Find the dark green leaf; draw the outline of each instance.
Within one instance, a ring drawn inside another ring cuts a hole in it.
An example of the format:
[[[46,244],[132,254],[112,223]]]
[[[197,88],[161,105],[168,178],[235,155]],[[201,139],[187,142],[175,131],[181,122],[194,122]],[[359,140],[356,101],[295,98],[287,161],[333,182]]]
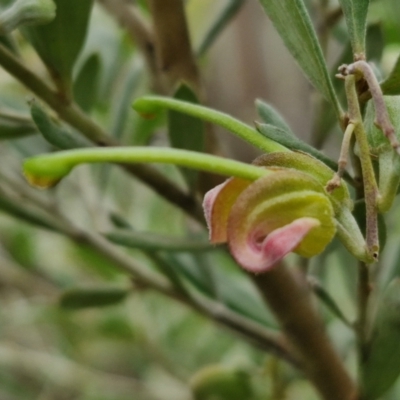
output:
[[[94,307],[101,307],[113,305],[120,303],[127,297],[129,290],[123,288],[111,287],[103,287],[99,288],[76,288],[65,291],[62,295],[59,302],[60,306],[65,309],[75,310]]]
[[[366,42],[366,48],[367,60],[370,61],[380,62],[385,44],[382,27],[382,23],[375,23],[371,24],[367,27]]]
[[[56,18],[50,23],[45,25],[30,27],[24,27],[22,31],[24,35],[33,46],[49,70],[59,89],[68,96],[71,89],[72,69],[80,52],[85,40],[89,18],[93,2],[93,0],[55,0],[56,6]]]
[[[197,51],[197,55],[200,57],[205,53],[216,39],[220,33],[236,14],[244,3],[244,0],[230,0],[217,16],[206,33]]]
[[[97,98],[98,93],[97,92],[100,76],[101,69],[101,65],[100,56],[97,54],[92,54],[86,61],[83,65],[78,74],[73,86],[74,98],[78,105],[86,112],[90,111],[94,104]]]
[[[258,131],[263,135],[279,143],[292,150],[296,150],[305,152],[313,156],[323,162],[332,169],[336,171],[338,167],[337,163],[332,160],[321,152],[317,150],[313,147],[302,141],[290,132],[269,124],[257,124],[256,126]]]
[[[50,117],[45,111],[38,101],[34,100],[30,101],[31,113],[32,118],[38,129],[45,139],[51,144],[58,148],[67,150],[75,148],[86,147],[90,145],[88,141],[81,137],[71,132],[55,122]]]
[[[284,119],[277,110],[276,110],[270,105],[266,103],[261,99],[257,99],[255,102],[258,114],[264,123],[267,124],[272,125],[285,131],[293,136],[294,136],[291,129],[288,125]]]
[[[400,279],[396,278],[390,283],[385,292],[376,314],[377,315],[372,332],[370,345],[366,360],[362,366],[362,379],[363,387],[367,400],[373,400],[378,398],[390,388],[400,374],[400,348],[399,344],[400,340]]]
[[[384,94],[387,95],[399,95],[400,93],[400,55],[397,59],[396,63],[388,77],[381,83],[381,88]]]
[[[366,26],[366,22],[369,4],[369,0],[339,0],[343,10],[345,16],[346,22],[348,29],[354,55],[360,55],[365,54],[365,44]]]
[[[204,123],[199,119],[176,111],[170,110],[168,113],[168,129],[171,146],[175,148],[197,151],[200,152],[204,151]],[[175,92],[174,97],[176,99],[197,104],[199,103],[197,97],[190,87],[186,84],[182,83]],[[184,176],[189,186],[192,190],[195,188],[198,176],[198,172],[184,168],[181,168]]]
[[[317,37],[306,8],[302,0],[282,1],[260,0],[265,10],[284,42],[286,46],[298,63],[307,77],[316,88],[328,99],[335,110],[337,117],[341,116],[341,108],[333,88],[322,52]]]

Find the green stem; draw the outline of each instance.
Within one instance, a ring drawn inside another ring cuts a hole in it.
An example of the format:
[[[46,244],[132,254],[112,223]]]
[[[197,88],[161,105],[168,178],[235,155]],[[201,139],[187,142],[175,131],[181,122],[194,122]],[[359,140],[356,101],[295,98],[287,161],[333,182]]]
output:
[[[251,180],[255,180],[272,172],[265,169],[236,161],[214,156],[190,151],[166,148],[130,147],[117,147],[115,148],[101,148],[69,150],[50,154],[46,154],[30,158],[24,162],[24,172],[30,182],[34,185],[45,187],[52,186],[65,176],[76,166],[83,163],[97,163],[101,162],[124,163],[162,163],[173,164],[228,176],[234,176]]]
[[[150,117],[162,109],[169,109],[196,117],[206,121],[220,126],[265,152],[277,152],[290,151],[287,148],[259,134],[255,129],[225,113],[202,106],[165,97],[159,96],[145,96],[136,100],[133,104],[134,109],[145,117]]]
[[[349,113],[349,123],[354,124],[354,132],[359,148],[362,169],[364,188],[364,194],[366,205],[366,241],[368,250],[374,259],[378,259],[379,251],[378,224],[377,217],[377,201],[379,193],[371,160],[370,155],[369,147],[362,120],[355,83],[355,79],[354,75],[348,75],[345,79],[345,84]]]

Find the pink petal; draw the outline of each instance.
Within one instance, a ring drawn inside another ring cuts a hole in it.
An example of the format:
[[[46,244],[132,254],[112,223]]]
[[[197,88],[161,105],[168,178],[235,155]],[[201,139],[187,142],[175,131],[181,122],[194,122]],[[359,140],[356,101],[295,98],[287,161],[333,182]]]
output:
[[[246,242],[238,243],[237,239],[229,241],[231,253],[239,264],[246,270],[256,273],[264,272],[269,270],[281,259],[296,248],[310,231],[321,224],[316,218],[303,217],[296,220],[284,226],[273,231],[262,240],[261,232],[256,231],[249,234]]]
[[[237,198],[252,182],[250,181],[239,178],[230,178],[230,179],[208,191],[205,196],[203,202],[203,207],[209,231],[210,239],[211,243],[223,243],[227,241],[227,228],[228,220],[231,209]]]

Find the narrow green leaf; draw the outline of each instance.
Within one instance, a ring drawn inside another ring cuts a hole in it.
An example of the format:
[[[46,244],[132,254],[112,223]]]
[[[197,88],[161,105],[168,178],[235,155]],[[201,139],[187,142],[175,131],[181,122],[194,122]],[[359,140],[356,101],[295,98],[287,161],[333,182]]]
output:
[[[303,0],[282,1],[264,0],[260,0],[261,3],[285,44],[288,49],[312,84],[328,99],[333,107],[338,118],[342,118],[342,110],[332,85],[325,60],[314,29]]]
[[[78,105],[86,112],[90,111],[94,104],[97,98],[97,92],[99,81],[101,69],[101,65],[100,56],[97,54],[92,54],[85,62],[79,72],[77,76],[73,85],[74,98]]]
[[[373,61],[378,63],[381,61],[383,50],[385,46],[385,38],[384,38],[382,25],[379,21],[378,23],[369,24],[367,28],[366,39],[366,52],[368,61]]]
[[[25,207],[19,204],[14,200],[9,199],[0,193],[0,210],[3,210],[4,212],[24,221],[42,228],[48,229],[54,231],[58,230],[48,219],[48,218],[35,211]]]
[[[45,111],[38,101],[33,100],[30,101],[31,113],[32,118],[37,128],[46,140],[51,144],[60,149],[71,149],[83,147],[87,147],[91,144],[81,137],[74,134],[60,125],[56,124]]]
[[[128,229],[121,229],[105,233],[105,237],[109,240],[115,243],[126,247],[142,249],[148,251],[150,250],[155,251],[182,252],[198,252],[214,250],[216,247],[210,244],[208,240],[201,239],[179,238],[167,236],[146,232],[138,232]]]
[[[244,0],[230,0],[227,4],[217,16],[211,25],[204,37],[197,51],[197,56],[203,56],[216,39],[220,33],[236,14],[244,3]]]
[[[22,28],[23,34],[33,46],[49,70],[59,89],[66,95],[70,95],[72,76],[72,69],[86,38],[86,33],[93,0],[55,0],[56,6],[56,18],[50,23],[45,25]]]
[[[279,113],[278,111],[273,108],[273,107],[262,100],[258,98],[255,102],[258,114],[264,123],[267,124],[272,125],[285,131],[293,136],[294,136],[293,132],[284,119]]]
[[[400,315],[399,311],[400,307],[400,278],[395,278],[389,285],[384,294],[380,305],[377,312],[377,316],[371,336],[371,341],[366,361],[362,366],[362,382],[365,395],[367,400],[373,400],[381,397],[392,385],[400,374]]]
[[[29,117],[30,116],[21,115],[11,111],[4,111],[0,110],[0,140],[18,139],[27,136],[37,134],[38,132],[35,125]]]
[[[310,277],[308,281],[314,293],[329,310],[347,326],[352,328],[351,324],[345,316],[342,311],[337,304],[330,294],[317,280]]]
[[[295,136],[292,133],[275,126],[268,124],[256,124],[258,131],[263,135],[274,141],[279,143],[292,150],[296,150],[305,152],[313,156],[323,162],[333,170],[336,171],[338,167],[337,163],[332,160],[321,152],[317,150],[313,147]]]
[[[384,95],[399,95],[400,93],[400,56],[399,56],[396,61],[395,65],[389,75],[381,84],[381,88],[382,90]]]
[[[204,125],[202,121],[197,118],[191,116],[174,110],[169,110],[168,115],[168,132],[171,145],[175,148],[203,152],[204,150]],[[186,83],[181,83],[175,92],[174,97],[176,99],[187,102],[197,104],[199,103],[197,97],[190,87]],[[197,171],[190,170],[186,168],[181,168],[183,175],[191,190],[195,190],[198,175]]]
[[[65,291],[62,295],[59,301],[60,306],[65,309],[76,310],[94,307],[101,307],[113,305],[120,303],[126,298],[129,293],[129,290],[124,288],[110,287],[99,287],[97,288],[76,288]]]
[[[365,56],[365,47],[366,25],[367,16],[369,4],[369,0],[339,0],[344,13],[352,47],[353,53],[357,58],[361,56]]]

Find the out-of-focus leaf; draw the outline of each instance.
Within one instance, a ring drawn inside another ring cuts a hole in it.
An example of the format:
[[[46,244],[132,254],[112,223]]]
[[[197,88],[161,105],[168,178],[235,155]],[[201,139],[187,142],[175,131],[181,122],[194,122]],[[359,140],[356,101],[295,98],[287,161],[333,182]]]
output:
[[[18,27],[26,25],[39,25],[48,23],[54,19],[56,6],[52,0],[16,0],[7,8],[1,12],[0,19],[0,34],[5,35],[10,33]]]
[[[47,217],[42,215],[38,212],[29,208],[24,207],[12,200],[6,197],[0,192],[0,209],[13,216],[24,221],[37,226],[54,231],[57,231],[57,229]]]
[[[192,150],[201,152],[204,151],[204,125],[202,121],[189,115],[180,113],[176,111],[170,110],[168,113],[168,129],[170,142],[172,147],[181,149]],[[197,97],[191,88],[185,83],[181,83],[174,94],[174,98],[180,100],[197,104],[199,103]],[[181,168],[186,181],[192,190],[195,188],[198,176],[198,172],[185,168]]]
[[[366,48],[367,60],[370,61],[380,62],[385,44],[382,27],[382,23],[375,23],[371,24],[367,27],[366,40]]]
[[[192,378],[190,384],[195,400],[248,400],[252,400],[254,395],[249,375],[242,371],[237,371],[218,365],[212,365],[204,368],[196,373]]]
[[[236,14],[244,3],[244,0],[230,0],[217,16],[206,33],[197,51],[197,55],[200,57],[205,54],[220,33]]]
[[[35,269],[37,250],[35,244],[35,238],[33,230],[25,226],[18,224],[12,229],[7,232],[7,234],[2,237],[2,243],[5,247],[13,259],[21,266],[28,269]]]
[[[279,143],[292,150],[297,150],[305,152],[310,154],[316,158],[323,162],[332,169],[336,171],[338,167],[337,163],[332,160],[321,152],[299,139],[290,132],[269,124],[256,124],[257,130],[263,135]]]
[[[339,0],[342,7],[344,13],[352,47],[354,55],[358,55],[365,54],[365,45],[366,23],[367,16],[369,3],[369,0]]]
[[[258,98],[255,102],[258,114],[264,123],[267,124],[272,125],[285,131],[293,136],[294,136],[293,132],[284,119],[279,113],[278,111],[273,108],[273,107],[262,100]]]
[[[179,238],[146,232],[138,232],[126,229],[121,229],[106,233],[105,237],[109,240],[117,244],[127,247],[136,248],[148,251],[147,250],[177,252],[188,252],[207,251],[214,250],[216,247],[210,244],[208,240],[201,239]]]
[[[116,99],[115,99],[112,111],[112,125],[110,130],[112,135],[118,138],[122,137],[126,123],[128,114],[132,111],[130,105],[136,89],[139,83],[144,78],[144,68],[143,63],[135,59],[128,71],[125,78],[122,83],[121,88],[117,93]]]
[[[75,310],[94,307],[103,307],[120,303],[127,297],[129,290],[124,288],[112,287],[98,287],[96,288],[76,288],[65,291],[61,296],[59,303],[62,308],[67,309]]]
[[[38,101],[34,100],[30,101],[31,113],[32,118],[38,129],[45,139],[51,144],[57,147],[57,148],[65,150],[83,147],[87,147],[91,144],[83,138],[56,124],[45,111]]]
[[[50,23],[45,25],[22,28],[22,32],[33,46],[49,70],[53,78],[60,90],[65,94],[69,94],[71,88],[72,70],[79,53],[85,41],[87,28],[93,0],[55,0],[56,6],[56,18]]]
[[[92,54],[86,61],[83,65],[78,74],[76,78],[73,86],[74,98],[78,105],[86,112],[90,111],[95,103],[98,94],[97,90],[101,71],[101,63],[100,58],[98,54]]]
[[[389,75],[381,84],[381,88],[383,92],[384,95],[399,95],[400,93],[400,56],[399,56],[396,61],[395,65]]]
[[[27,116],[12,111],[0,110],[0,140],[18,139],[27,136],[37,134],[38,132],[34,124],[31,119]]]
[[[341,116],[341,108],[332,85],[324,58],[323,54],[306,8],[302,0],[282,1],[260,0],[265,10],[284,42],[286,46],[298,63],[307,77],[316,88],[328,99],[335,110],[337,117]]]
[[[364,391],[367,399],[372,400],[379,398],[382,394],[390,388],[400,374],[400,348],[399,344],[400,338],[400,279],[396,278],[388,286],[384,294],[377,312],[376,320],[372,331],[369,349],[366,360],[362,366],[362,382]]]

